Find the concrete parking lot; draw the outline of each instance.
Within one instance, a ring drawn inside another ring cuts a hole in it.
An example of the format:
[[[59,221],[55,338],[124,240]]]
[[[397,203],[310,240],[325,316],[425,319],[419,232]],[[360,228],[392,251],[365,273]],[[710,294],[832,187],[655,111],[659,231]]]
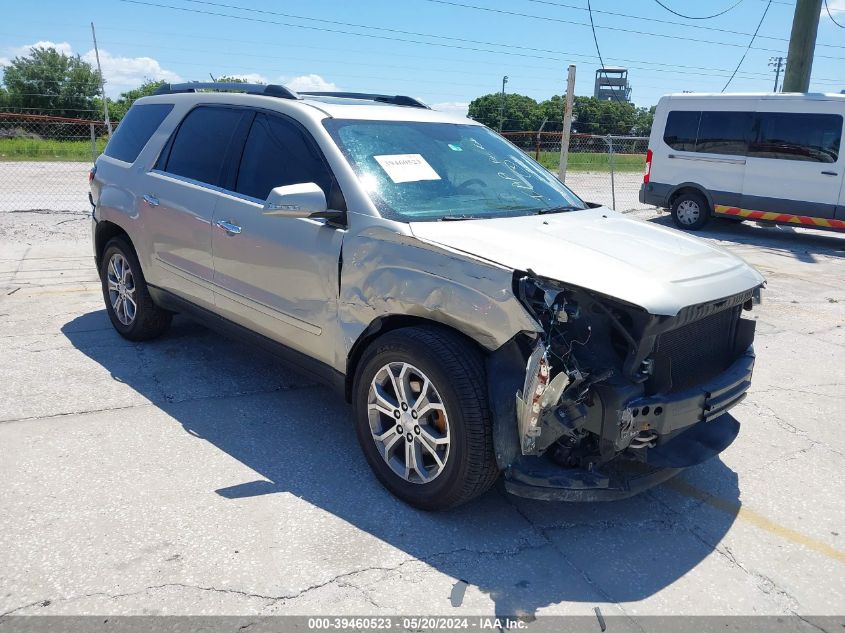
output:
[[[568,505],[521,500],[494,489],[478,501],[447,514],[426,514],[397,502],[375,482],[357,446],[348,408],[328,391],[266,357],[179,317],[165,337],[143,345],[125,342],[109,326],[95,274],[84,211],[0,212],[0,614],[509,614],[525,616],[601,613],[636,618],[655,614],[840,616],[845,610],[845,361],[845,235],[714,221],[702,234],[752,261],[770,281],[756,314],[758,363],[750,396],[734,411],[743,428],[737,441],[721,456],[640,497],[610,504]],[[643,221],[666,223],[666,217],[645,210],[632,215]]]

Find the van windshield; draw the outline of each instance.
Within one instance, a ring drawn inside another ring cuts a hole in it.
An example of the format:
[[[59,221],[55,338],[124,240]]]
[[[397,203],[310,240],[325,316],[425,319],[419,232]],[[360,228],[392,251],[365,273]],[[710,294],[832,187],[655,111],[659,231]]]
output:
[[[384,216],[403,221],[459,220],[563,212],[586,209],[587,205],[544,168],[516,147],[483,126],[445,123],[346,120],[326,119],[324,125],[349,162],[375,205]]]

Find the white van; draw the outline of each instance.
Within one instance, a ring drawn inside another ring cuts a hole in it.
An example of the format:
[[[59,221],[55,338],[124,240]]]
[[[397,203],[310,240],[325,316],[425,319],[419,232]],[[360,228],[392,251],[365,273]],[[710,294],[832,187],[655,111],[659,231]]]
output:
[[[642,203],[670,209],[675,224],[682,229],[695,230],[702,228],[712,216],[737,220],[750,219],[845,231],[845,151],[841,151],[845,94],[675,94],[662,97],[657,106],[648,149],[646,170],[639,198]]]

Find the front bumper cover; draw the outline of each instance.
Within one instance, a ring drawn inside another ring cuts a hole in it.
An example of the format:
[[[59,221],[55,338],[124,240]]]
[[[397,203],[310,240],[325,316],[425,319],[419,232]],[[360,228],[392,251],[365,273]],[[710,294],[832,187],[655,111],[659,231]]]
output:
[[[591,470],[560,467],[544,457],[520,457],[505,471],[505,487],[511,494],[537,499],[565,501],[608,501],[630,497],[667,480],[685,468],[699,464],[719,454],[733,442],[739,431],[739,422],[726,412],[744,398],[749,387],[754,363],[754,351],[750,349],[733,363],[727,370],[712,380],[682,392],[633,400],[627,404],[629,409],[658,408],[662,419],[655,425],[661,432],[656,447],[645,449],[644,459],[630,459],[625,453]]]

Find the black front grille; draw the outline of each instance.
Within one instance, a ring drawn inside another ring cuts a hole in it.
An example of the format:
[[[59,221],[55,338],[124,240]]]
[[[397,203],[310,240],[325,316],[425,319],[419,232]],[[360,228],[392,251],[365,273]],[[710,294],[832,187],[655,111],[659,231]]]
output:
[[[671,392],[680,391],[704,382],[714,377],[729,367],[735,359],[736,355],[734,341],[742,307],[738,305],[714,313],[697,320],[661,334],[658,338],[655,349],[655,362],[659,364],[668,363],[671,377]]]

